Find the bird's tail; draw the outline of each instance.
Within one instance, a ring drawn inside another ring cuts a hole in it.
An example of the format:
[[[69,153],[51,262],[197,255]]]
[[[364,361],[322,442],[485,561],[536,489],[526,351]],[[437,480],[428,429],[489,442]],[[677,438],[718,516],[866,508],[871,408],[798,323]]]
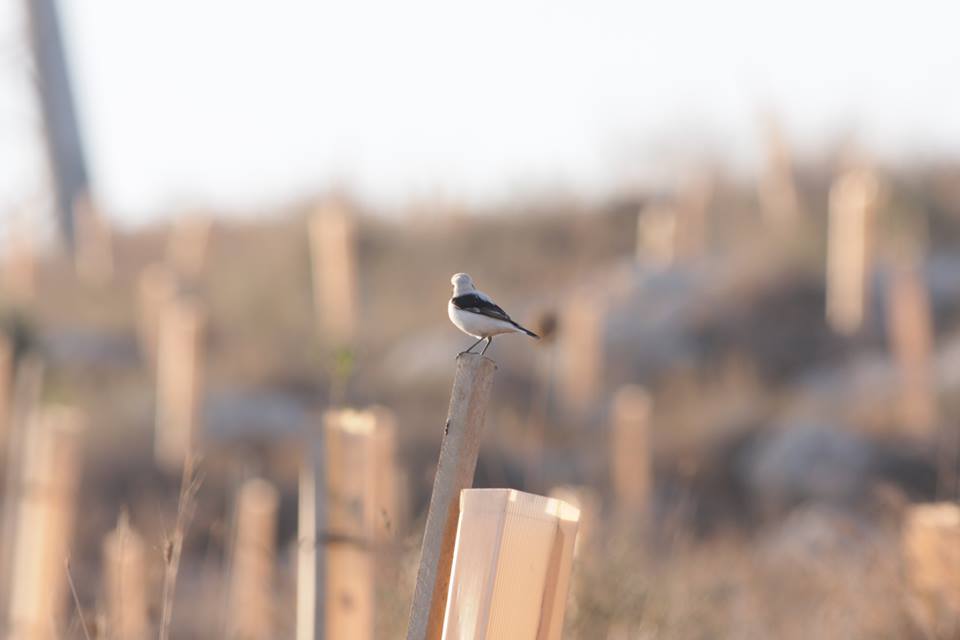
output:
[[[512,322],[513,326],[520,332],[524,333],[529,336],[535,339],[539,340],[540,336],[522,326],[515,322]]]

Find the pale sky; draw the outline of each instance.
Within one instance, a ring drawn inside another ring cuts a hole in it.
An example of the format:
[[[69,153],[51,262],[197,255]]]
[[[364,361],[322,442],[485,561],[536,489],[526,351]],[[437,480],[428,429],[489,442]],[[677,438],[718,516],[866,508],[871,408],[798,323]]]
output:
[[[703,151],[748,171],[761,153],[756,117],[763,109],[775,109],[798,153],[814,153],[843,133],[855,132],[863,145],[884,159],[960,154],[960,3],[953,1],[858,1],[686,0],[666,2],[489,0],[477,3],[425,0],[390,2],[327,0],[61,0],[73,75],[95,186],[108,211],[127,222],[155,219],[177,206],[206,204],[252,211],[343,184],[373,204],[400,208],[411,199],[437,194],[486,203],[553,186],[586,195],[668,175],[685,158]],[[9,0],[0,6],[0,208],[35,193],[41,164],[18,45],[20,16]]]

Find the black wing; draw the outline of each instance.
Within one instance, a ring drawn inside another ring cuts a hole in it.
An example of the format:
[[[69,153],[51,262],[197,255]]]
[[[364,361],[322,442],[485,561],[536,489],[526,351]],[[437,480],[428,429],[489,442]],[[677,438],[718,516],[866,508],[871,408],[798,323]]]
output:
[[[514,322],[505,311],[497,305],[490,301],[476,294],[471,293],[454,297],[451,301],[454,306],[462,310],[471,312],[512,323]]]

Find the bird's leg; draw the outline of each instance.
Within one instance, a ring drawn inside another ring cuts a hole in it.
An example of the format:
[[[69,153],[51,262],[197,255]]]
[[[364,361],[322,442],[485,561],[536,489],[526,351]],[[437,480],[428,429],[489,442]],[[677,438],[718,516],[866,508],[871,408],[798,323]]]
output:
[[[487,343],[484,347],[480,353],[481,356],[483,356],[488,348],[492,344],[492,340],[493,336],[489,336],[487,339],[486,337]]]
[[[472,349],[485,339],[486,338],[480,338],[474,343],[466,350],[459,353],[458,356],[463,355],[468,353],[472,353]]]

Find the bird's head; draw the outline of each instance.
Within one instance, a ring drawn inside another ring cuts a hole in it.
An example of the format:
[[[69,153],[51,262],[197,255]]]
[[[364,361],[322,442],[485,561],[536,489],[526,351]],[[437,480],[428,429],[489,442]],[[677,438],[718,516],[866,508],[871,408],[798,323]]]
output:
[[[451,283],[453,286],[455,295],[459,295],[466,292],[474,291],[476,288],[470,276],[465,273],[458,273],[451,277]]]

